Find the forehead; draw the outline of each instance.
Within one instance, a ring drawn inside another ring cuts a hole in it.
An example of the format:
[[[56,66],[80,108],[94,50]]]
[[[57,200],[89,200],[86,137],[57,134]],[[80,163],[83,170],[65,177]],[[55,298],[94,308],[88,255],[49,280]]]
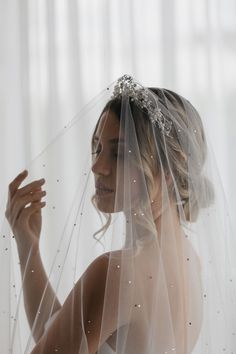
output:
[[[118,118],[115,113],[111,111],[107,111],[102,114],[102,115],[99,121],[96,131],[94,135],[94,138],[105,139],[119,138],[120,132],[120,124]]]

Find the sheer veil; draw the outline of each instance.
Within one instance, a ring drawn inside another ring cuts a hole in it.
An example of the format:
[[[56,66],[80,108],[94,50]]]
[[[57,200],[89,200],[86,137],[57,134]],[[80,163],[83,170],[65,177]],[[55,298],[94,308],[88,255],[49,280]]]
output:
[[[1,345],[3,353],[32,353],[37,343],[36,331],[46,338],[40,347],[41,353],[115,354],[201,354],[236,353],[236,243],[221,179],[203,121],[196,110],[188,100],[176,93],[166,89],[144,87],[132,77],[125,75],[107,87],[81,110],[27,167],[28,174],[21,187],[41,177],[45,177],[46,205],[36,217],[42,217],[42,226],[40,234],[40,255],[48,277],[30,323],[27,317],[27,309],[32,298],[38,296],[37,290],[28,297],[23,292],[23,283],[39,284],[38,269],[32,268],[31,257],[36,257],[32,247],[23,261],[19,254],[19,244],[24,237],[17,241],[6,215],[2,217],[0,244],[1,287],[0,302]],[[56,327],[64,304],[67,312],[64,326]],[[66,345],[63,341],[64,335],[69,338]],[[49,289],[53,289],[52,296],[47,296]],[[51,335],[58,327],[57,336]],[[21,275],[22,261],[25,269]],[[19,220],[20,212],[15,221]]]

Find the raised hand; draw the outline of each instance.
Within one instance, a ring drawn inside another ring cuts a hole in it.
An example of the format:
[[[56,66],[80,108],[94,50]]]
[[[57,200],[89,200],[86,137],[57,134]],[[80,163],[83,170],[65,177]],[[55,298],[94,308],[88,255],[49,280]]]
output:
[[[41,201],[42,197],[46,195],[46,191],[42,191],[42,186],[46,181],[43,179],[34,181],[19,189],[19,187],[29,172],[24,171],[15,178],[9,185],[7,206],[6,207],[5,215],[10,225],[16,240],[19,250],[27,253],[32,247],[38,247],[42,223],[42,218],[41,209],[47,204]]]

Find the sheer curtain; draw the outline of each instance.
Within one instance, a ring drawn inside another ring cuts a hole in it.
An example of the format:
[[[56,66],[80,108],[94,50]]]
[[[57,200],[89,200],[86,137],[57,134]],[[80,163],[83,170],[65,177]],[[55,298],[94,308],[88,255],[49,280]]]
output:
[[[234,182],[236,175],[236,168],[233,162],[232,148],[234,144],[236,122],[234,118],[235,104],[234,94],[236,83],[235,57],[236,47],[236,4],[234,0],[151,0],[147,2],[143,0],[66,0],[2,1],[0,7],[1,38],[0,87],[1,139],[1,196],[9,180],[29,162],[78,110],[106,85],[124,73],[128,73],[150,86],[166,87],[175,90],[193,101],[209,126],[216,149],[216,154],[232,208],[236,206],[236,188]]]
[[[146,1],[142,0],[17,0],[6,1],[2,0],[0,4],[0,132],[0,149],[1,171],[0,177],[1,217],[4,218],[5,198],[9,182],[35,158],[41,151],[93,96],[124,73],[130,74],[148,86],[164,87],[176,91],[190,100],[198,109],[211,137],[226,194],[232,213],[236,208],[236,166],[234,154],[236,137],[236,123],[235,119],[236,105],[235,95],[236,89],[236,2],[232,0],[153,0]]]

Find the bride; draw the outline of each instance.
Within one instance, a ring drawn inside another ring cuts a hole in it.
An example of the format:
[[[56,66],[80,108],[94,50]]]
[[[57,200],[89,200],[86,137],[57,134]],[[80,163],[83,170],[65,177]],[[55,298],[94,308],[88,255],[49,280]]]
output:
[[[95,238],[100,233],[106,249],[101,253],[94,253],[81,275],[77,278],[61,305],[57,290],[51,283],[44,266],[39,245],[42,228],[42,210],[47,204],[41,200],[46,194],[45,179],[33,181],[21,187],[28,174],[27,170],[18,175],[10,184],[5,215],[14,234],[20,263],[25,310],[34,344],[30,350],[31,354],[50,353],[75,354],[115,353],[132,354],[156,354],[221,353],[225,347],[235,349],[234,338],[230,337],[231,342],[225,342],[228,334],[216,313],[220,310],[228,321],[228,326],[234,325],[229,306],[222,292],[221,275],[217,270],[224,266],[225,272],[232,270],[221,253],[217,254],[222,244],[222,225],[218,227],[216,208],[217,195],[207,143],[202,121],[198,113],[191,103],[176,93],[165,89],[145,88],[128,75],[124,75],[112,86],[107,88],[106,97],[113,88],[112,96],[105,100],[90,137],[91,151],[91,166],[87,160],[88,179],[80,194],[83,207],[76,238],[85,242],[80,243],[81,253],[87,255],[93,251],[86,244],[93,218],[90,213],[86,214],[92,204],[94,211],[106,218],[106,223],[93,233]],[[87,135],[86,122],[84,117],[83,134]],[[214,267],[209,266],[209,256],[212,262],[218,259]],[[100,97],[95,112],[99,111],[102,102]],[[71,257],[66,253],[66,261]],[[92,117],[95,111],[91,107]]]

